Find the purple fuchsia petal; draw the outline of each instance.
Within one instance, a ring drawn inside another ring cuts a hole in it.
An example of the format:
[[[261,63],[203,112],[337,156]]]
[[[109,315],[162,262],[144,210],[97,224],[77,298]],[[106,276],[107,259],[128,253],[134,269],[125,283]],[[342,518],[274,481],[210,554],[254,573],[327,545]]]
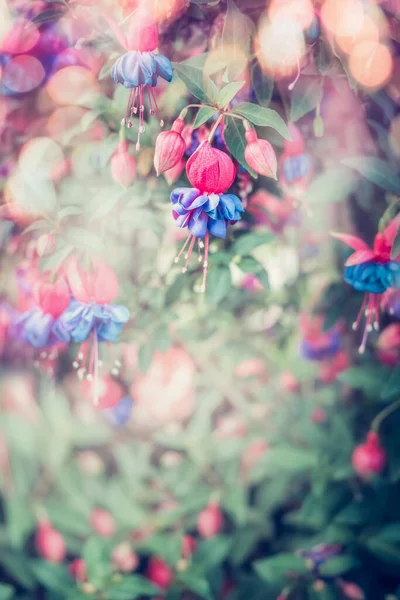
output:
[[[207,214],[200,208],[191,213],[188,225],[189,230],[195,237],[202,238],[206,235],[207,230],[208,218]]]
[[[220,219],[214,220],[210,219],[208,223],[208,229],[211,234],[215,236],[220,238],[224,238],[226,237],[227,227],[227,223],[225,219]]]

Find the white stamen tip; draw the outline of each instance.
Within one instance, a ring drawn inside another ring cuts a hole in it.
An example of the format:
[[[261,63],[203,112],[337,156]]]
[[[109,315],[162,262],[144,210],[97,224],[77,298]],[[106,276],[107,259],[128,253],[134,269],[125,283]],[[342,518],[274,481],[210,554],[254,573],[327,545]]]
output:
[[[203,268],[207,268],[208,266],[208,261],[204,261],[204,263]]]
[[[119,367],[121,367],[121,362],[117,359],[114,361],[116,366]]]
[[[365,352],[365,346],[363,345],[362,344],[359,348],[359,353],[362,354]]]
[[[366,330],[369,332],[371,332],[373,329],[372,325],[370,323],[368,326],[367,324]]]
[[[132,128],[133,124],[132,121],[129,121],[127,126],[128,128]]]
[[[175,264],[179,263],[179,257],[175,257],[174,262]]]
[[[80,360],[83,360],[84,356],[82,352],[79,353],[77,358]]]
[[[357,322],[353,322],[352,326],[352,330],[355,331],[357,330]]]
[[[164,127],[164,123],[165,125],[164,120],[161,119],[160,122],[160,126],[163,127]]]
[[[102,360],[98,360],[98,367],[102,367],[103,365],[103,361]]]
[[[140,149],[140,145],[139,141],[136,145],[136,151],[139,151]]]
[[[200,262],[201,263],[203,259],[203,257],[201,256],[198,257],[198,262]]]
[[[202,293],[205,293],[206,289],[206,288],[203,284],[200,289],[201,294]]]
[[[374,322],[374,327],[377,332],[379,329],[379,322],[377,321]]]
[[[182,273],[186,273],[187,272],[187,268],[185,266],[182,270]]]
[[[126,124],[126,120],[124,117],[121,121],[121,125],[125,126],[124,125]]]
[[[111,371],[111,374],[115,376],[119,374],[119,370],[117,368],[113,368]]]
[[[75,360],[72,364],[72,365],[74,369],[78,369],[79,365],[80,364],[76,361]]]
[[[87,380],[89,381],[93,381],[93,376],[92,374],[88,374],[86,377]]]

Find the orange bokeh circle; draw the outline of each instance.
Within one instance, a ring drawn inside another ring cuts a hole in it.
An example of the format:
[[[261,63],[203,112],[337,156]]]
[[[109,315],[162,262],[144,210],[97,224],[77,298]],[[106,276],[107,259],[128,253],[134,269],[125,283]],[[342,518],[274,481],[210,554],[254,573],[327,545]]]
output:
[[[349,57],[349,67],[351,73],[358,83],[365,87],[374,89],[384,86],[390,78],[393,68],[393,60],[388,48],[382,44],[369,41],[365,41],[356,45],[353,49]]]

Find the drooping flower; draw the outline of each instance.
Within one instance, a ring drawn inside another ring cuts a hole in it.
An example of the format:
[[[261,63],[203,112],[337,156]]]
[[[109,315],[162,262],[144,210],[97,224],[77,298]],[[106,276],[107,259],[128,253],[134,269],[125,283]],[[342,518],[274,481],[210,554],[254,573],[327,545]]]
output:
[[[177,118],[174,122],[170,131],[160,133],[156,140],[154,162],[155,168],[158,176],[176,166],[183,158],[186,148],[186,143],[182,135],[181,135],[185,125],[183,119]]]
[[[158,43],[158,35],[157,26],[149,8],[143,2],[132,16],[127,37],[112,19],[106,17],[120,43],[127,52],[116,60],[111,72],[111,76],[116,83],[120,83],[130,90],[125,116],[122,120],[122,124],[132,128],[133,115],[139,114],[139,124],[137,144],[137,149],[140,149],[140,137],[144,130],[145,95],[147,95],[151,115],[157,114],[162,127],[164,123],[161,118],[153,88],[157,86],[158,76],[169,82],[173,79],[173,69],[171,61],[161,54],[155,53]]]
[[[194,188],[177,188],[171,193],[172,211],[178,227],[183,228],[188,227],[189,235],[175,262],[179,262],[180,258],[189,244],[186,256],[186,262],[182,272],[186,272],[196,239],[198,239],[199,261],[203,260],[201,253],[203,237],[205,246],[203,268],[203,279],[201,290],[205,291],[208,264],[209,242],[209,234],[222,238],[226,237],[227,228],[230,223],[234,223],[241,219],[241,214],[244,210],[241,200],[233,194],[224,193],[233,183],[237,171],[230,157],[225,153],[212,147],[208,141],[201,144],[199,148],[189,160],[186,169],[189,180]]]
[[[129,419],[131,415],[133,404],[132,398],[128,396],[123,396],[120,400],[115,406],[105,411],[106,416],[107,416],[111,423],[117,427],[122,427]]]
[[[27,342],[37,349],[50,347],[55,345],[59,342],[68,343],[70,340],[70,335],[68,331],[64,326],[60,318],[62,314],[68,306],[71,296],[68,286],[64,278],[60,278],[55,284],[45,281],[41,281],[36,283],[33,290],[35,302],[35,307],[23,312],[14,319],[13,328],[14,334]]]
[[[341,341],[339,332],[337,327],[333,327],[327,331],[323,331],[323,315],[313,316],[306,314],[302,314],[300,318],[300,332],[302,336],[302,340],[300,346],[300,351],[303,357],[309,360],[323,360],[334,356],[341,350]]]
[[[341,553],[342,547],[338,544],[330,544],[322,543],[318,545],[311,548],[298,551],[298,555],[311,562],[314,568],[314,569],[318,570],[325,562]]]
[[[258,138],[256,131],[252,129],[247,129],[245,135],[247,143],[244,153],[245,158],[250,167],[257,173],[263,176],[277,179],[277,160],[275,152],[271,144],[266,140]]]
[[[355,250],[345,263],[344,279],[358,291],[365,292],[364,299],[356,320],[353,324],[354,331],[358,328],[363,315],[366,317],[366,325],[359,351],[364,353],[368,334],[374,328],[379,330],[379,319],[382,296],[389,288],[400,288],[400,255],[392,259],[391,254],[393,245],[400,223],[400,219],[396,216],[382,233],[377,233],[374,240],[373,250],[361,239],[353,235],[332,233],[332,235]]]
[[[299,201],[307,189],[313,172],[313,162],[311,156],[304,153],[293,156],[283,153],[280,159],[280,185],[285,195],[294,199]]]
[[[98,405],[101,392],[100,388],[99,369],[103,363],[99,360],[99,343],[117,342],[123,326],[129,320],[129,311],[125,306],[112,304],[118,292],[118,281],[113,271],[104,264],[99,261],[93,264],[92,269],[88,270],[79,267],[77,257],[69,262],[66,270],[68,282],[73,296],[68,307],[60,317],[60,322],[73,341],[81,344],[77,357],[73,364],[81,380],[85,377],[89,382],[93,381],[93,396],[94,406]],[[118,374],[120,365],[120,361],[116,359],[111,374]]]

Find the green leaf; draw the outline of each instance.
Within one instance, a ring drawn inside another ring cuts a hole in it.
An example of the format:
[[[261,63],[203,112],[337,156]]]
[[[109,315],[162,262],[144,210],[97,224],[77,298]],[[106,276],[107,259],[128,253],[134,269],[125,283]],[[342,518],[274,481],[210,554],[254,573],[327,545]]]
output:
[[[56,271],[73,251],[74,249],[72,245],[63,243],[65,244],[60,244],[58,248],[52,254],[41,259],[40,263],[40,267],[42,271]]]
[[[392,370],[391,374],[388,376],[386,381],[384,380],[380,381],[382,387],[383,382],[383,388],[381,394],[381,399],[386,400],[391,399],[396,396],[400,393],[400,371],[397,367],[397,369]]]
[[[211,268],[208,275],[207,288],[207,299],[210,304],[216,305],[224,299],[229,293],[232,283],[230,270],[228,266],[220,265]]]
[[[204,74],[204,73],[201,69],[182,63],[174,63],[174,67],[177,74],[187,87],[192,94],[201,101],[208,104],[214,104],[217,102],[218,94],[217,88],[211,78]]]
[[[260,234],[256,233],[247,233],[237,238],[232,247],[232,254],[241,256],[246,255],[250,253],[259,246],[272,242],[274,238],[273,234],[269,233],[264,233]]]
[[[53,564],[43,560],[32,561],[32,569],[37,579],[44,587],[62,594],[65,593],[67,588],[73,585],[73,579],[69,574],[67,568],[63,565]]]
[[[23,554],[12,551],[8,549],[5,551],[0,551],[0,563],[3,569],[19,584],[28,589],[34,589],[35,583],[29,563]]]
[[[365,545],[369,552],[379,559],[388,564],[393,565],[398,569],[400,566],[400,547],[392,544],[381,538],[380,539],[379,535],[370,538],[366,541]]]
[[[235,79],[235,76],[241,74],[247,65],[247,60],[251,47],[251,42],[254,31],[254,24],[252,20],[240,11],[233,0],[228,0],[227,10],[222,37],[222,44],[225,49],[230,60],[228,67],[228,76]]]
[[[224,138],[227,148],[240,164],[255,178],[257,178],[257,174],[249,167],[244,157],[244,152],[246,145],[244,128],[234,117],[226,117],[225,120]]]
[[[267,108],[271,101],[273,93],[274,87],[274,80],[266,76],[262,70],[258,62],[254,66],[252,70],[252,86],[254,90],[257,100],[260,106]]]
[[[301,200],[305,205],[310,204],[329,204],[333,203],[344,202],[348,196],[357,186],[357,176],[350,171],[342,167],[332,167],[317,175],[312,180],[310,185]]]
[[[195,572],[192,568],[191,570],[184,572],[178,574],[178,581],[186,587],[190,591],[194,592],[198,596],[207,600],[213,600],[213,595],[209,584],[205,576]]]
[[[65,232],[65,237],[69,244],[70,244],[78,250],[103,255],[105,251],[104,245],[102,241],[99,236],[92,232],[86,229],[77,227],[71,227]]]
[[[274,110],[262,107],[256,104],[247,102],[242,102],[235,106],[232,112],[240,115],[248,120],[252,123],[257,126],[270,127],[277,131],[283,137],[288,140],[291,140],[290,134],[286,124],[278,113]]]
[[[219,93],[217,104],[222,109],[226,107],[236,95],[243,87],[245,85],[245,81],[241,81],[235,82],[230,83],[223,87]]]
[[[220,535],[210,539],[200,542],[193,557],[193,562],[197,568],[206,571],[222,563],[228,555],[230,551],[232,542],[227,536]]]
[[[265,269],[261,263],[251,256],[244,256],[237,265],[245,273],[251,273],[255,275],[261,282],[264,288],[268,290],[270,288],[268,275]]]
[[[253,566],[258,575],[264,580],[270,582],[274,582],[292,574],[305,575],[309,573],[305,560],[297,555],[291,554],[286,554],[282,553],[273,557],[257,561],[253,565]]]
[[[358,567],[360,563],[355,557],[347,555],[340,556],[336,556],[329,559],[319,568],[320,574],[325,577],[334,577],[339,576]]]
[[[345,159],[341,161],[341,163],[357,171],[373,183],[387,191],[396,194],[400,194],[400,178],[393,166],[388,162],[375,157],[365,156],[356,157]]]
[[[146,373],[150,367],[152,361],[152,357],[154,352],[154,347],[153,340],[148,340],[141,344],[139,350],[139,368],[142,373]]]
[[[182,536],[179,534],[173,534],[171,533],[167,534],[161,533],[153,536],[143,544],[143,548],[144,548],[153,555],[157,555],[165,559],[168,564],[175,566],[181,557],[182,545]]]
[[[201,126],[202,125],[215,115],[218,111],[216,108],[209,106],[203,106],[198,112],[195,121],[193,125],[193,129],[195,129]]]
[[[368,397],[379,400],[381,396],[382,388],[382,382],[388,383],[393,369],[384,365],[369,363],[364,365],[350,368],[340,374],[338,378],[341,382],[355,389],[363,390]]]
[[[111,550],[110,542],[96,537],[90,537],[83,546],[82,557],[85,561],[89,580],[96,586],[102,586],[111,572],[110,554]]]
[[[316,79],[301,78],[297,83],[292,93],[291,102],[290,119],[292,122],[296,122],[305,115],[315,109],[320,103],[322,99],[323,87],[320,80]]]
[[[130,575],[124,577],[121,581],[114,583],[107,591],[107,598],[110,600],[134,600],[142,596],[148,596],[155,597],[161,594],[161,590],[152,584],[151,584],[149,580],[139,575]]]

